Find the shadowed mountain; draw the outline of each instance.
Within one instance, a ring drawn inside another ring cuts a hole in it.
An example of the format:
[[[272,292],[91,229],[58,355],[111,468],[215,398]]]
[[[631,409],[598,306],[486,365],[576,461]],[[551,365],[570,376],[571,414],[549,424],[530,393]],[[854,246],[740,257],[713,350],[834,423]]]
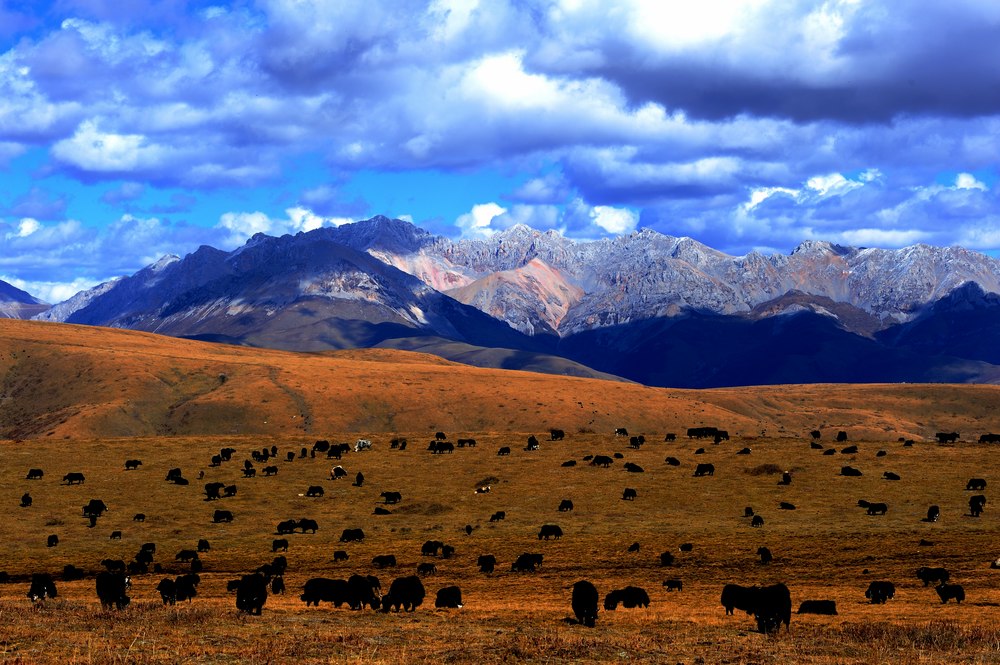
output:
[[[919,355],[948,355],[1000,364],[1000,347],[997,343],[997,333],[1000,329],[1000,296],[994,293],[986,293],[977,283],[969,282],[959,287],[943,298],[927,307],[914,320],[882,331],[877,334],[877,339],[887,345]]]
[[[559,346],[560,353],[601,371],[624,376],[647,385],[693,388],[798,383],[866,383],[890,381],[921,382],[997,382],[1000,378],[1000,367],[985,362],[941,355],[928,356],[901,348],[894,348],[845,330],[832,317],[804,310],[758,320],[701,313],[642,321],[583,332],[564,339]]]

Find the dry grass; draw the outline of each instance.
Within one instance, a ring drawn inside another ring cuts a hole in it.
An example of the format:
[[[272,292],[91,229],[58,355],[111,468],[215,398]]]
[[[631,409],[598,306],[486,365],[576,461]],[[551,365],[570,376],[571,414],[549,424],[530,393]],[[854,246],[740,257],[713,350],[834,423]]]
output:
[[[990,502],[981,518],[966,517],[970,476],[1000,482],[994,448],[967,443],[903,447],[897,436],[925,438],[937,431],[1000,432],[1000,391],[991,386],[790,386],[698,392],[474,369],[402,352],[367,351],[313,356],[200,344],[120,331],[0,321],[0,431],[36,438],[0,441],[0,506],[5,507],[3,564],[13,581],[0,587],[0,661],[32,663],[322,662],[375,663],[647,662],[652,663],[1000,663],[1000,587],[989,562],[997,557],[999,512]],[[327,606],[306,609],[297,596],[306,579],[375,572],[384,582],[414,570],[425,539],[442,540],[458,548],[454,559],[437,560],[424,606],[413,614],[356,613]],[[144,541],[158,544],[157,559],[171,575],[186,570],[173,556],[203,537],[212,543],[196,600],[165,609],[154,591],[160,575],[136,577],[130,606],[123,613],[101,611],[92,586],[102,558],[131,558]],[[839,617],[794,616],[790,633],[757,635],[751,616],[725,616],[718,600],[724,583],[788,583],[794,600],[829,598],[838,602]],[[286,595],[270,597],[262,617],[241,616],[225,582],[270,560],[276,522],[302,516],[318,520],[319,533],[291,535]],[[374,451],[348,454],[341,463],[351,473],[364,472],[364,487],[328,480],[331,462],[321,458],[278,462],[279,475],[244,480],[239,470],[251,450],[273,445],[295,452],[319,438],[350,441],[372,437]],[[572,582],[589,578],[602,593],[631,583],[649,590],[650,609],[601,612],[595,630],[566,623]],[[967,591],[967,603],[944,605],[913,576],[920,565],[946,566]],[[813,428],[849,430],[858,454],[824,456],[803,437]],[[56,573],[60,597],[35,607],[24,597],[31,572]],[[423,450],[437,429],[478,440],[478,447],[438,456]],[[683,438],[685,427],[707,424],[728,428],[734,440],[717,445]],[[899,593],[883,607],[866,604],[863,591],[873,579],[893,580]],[[436,589],[459,583],[466,603],[462,610],[433,610]],[[545,553],[545,565],[535,574],[510,573],[512,559],[524,551]],[[237,497],[207,503],[201,487],[212,480],[238,484]],[[102,498],[112,510],[91,530],[79,510],[91,498]],[[387,516],[371,515],[382,491],[400,491],[404,500]],[[622,425],[650,441],[639,451],[609,433]],[[588,466],[583,455],[623,453],[609,470]],[[535,534],[544,523],[558,523],[566,534],[560,541],[539,541]],[[859,499],[889,503],[888,515],[871,517],[855,505]],[[477,573],[476,557],[493,553],[501,563],[491,577]],[[213,469],[208,458],[225,445],[239,450],[233,461]],[[373,571],[372,556],[392,553],[400,561],[397,570]],[[89,579],[64,583],[57,576],[67,563],[85,569]],[[185,488],[164,482],[166,470],[180,466],[193,484]],[[366,542],[341,545],[342,529],[362,526]],[[750,504],[767,522],[754,530],[741,515]],[[86,484],[68,487],[58,481],[71,470],[85,473]],[[397,433],[410,439],[408,451],[389,451],[388,439]],[[549,443],[542,434],[551,425],[567,431],[566,441]],[[713,477],[691,477],[698,461],[716,465]],[[215,508],[232,510],[233,524],[212,524]],[[940,523],[921,522],[930,503],[941,506]],[[771,548],[775,563],[763,567],[755,554],[759,546]],[[660,568],[658,554],[669,549],[678,557],[675,567]],[[668,578],[683,579],[683,592],[667,593],[661,583]],[[522,450],[531,432],[542,438],[541,451]],[[864,471],[859,479],[838,476],[844,463]],[[325,487],[324,498],[302,497],[308,485]],[[774,474],[791,469],[793,484],[780,487]],[[45,469],[42,481],[23,479],[32,466]],[[144,461],[139,470],[126,472],[122,463],[133,457]],[[35,498],[31,509],[16,508],[25,490]],[[643,466],[645,474],[625,473],[624,460]],[[346,564],[331,561],[335,549],[350,551]],[[576,505],[570,514],[555,510],[564,497]],[[625,487],[637,489],[637,501],[620,500]],[[666,430],[682,434],[676,443],[662,443]],[[900,474],[898,483],[881,480],[883,470]],[[58,548],[44,546],[50,532],[60,537]],[[506,521],[488,522],[497,510],[507,511]],[[495,456],[500,445],[513,448],[510,457]],[[667,455],[681,459],[680,468],[664,464]],[[107,539],[113,529],[124,532],[121,542]],[[131,521],[137,511],[149,515],[144,524]],[[493,485],[489,494],[473,493],[482,484]],[[778,510],[784,500],[798,510]]]
[[[895,442],[862,442],[851,463],[866,472],[862,478],[837,477],[844,455],[825,457],[800,440],[758,439],[751,456],[736,456],[736,444],[709,445],[705,455],[693,456],[694,442],[650,443],[638,451],[627,450],[624,440],[606,435],[574,435],[530,453],[521,450],[528,433],[452,432],[477,438],[479,446],[439,457],[423,450],[430,433],[404,432],[412,444],[406,452],[389,451],[387,438],[376,438],[373,452],[348,454],[341,463],[352,473],[364,471],[364,487],[327,479],[330,463],[322,458],[280,462],[278,476],[243,480],[238,468],[250,449],[277,444],[282,453],[313,443],[308,439],[195,437],[3,443],[0,504],[8,506],[6,569],[16,580],[0,587],[1,659],[5,662],[434,662],[607,661],[738,663],[1000,662],[1000,589],[988,562],[996,557],[997,518],[990,507],[979,520],[966,517],[965,479],[985,475],[992,483],[990,449],[976,445],[903,447]],[[130,558],[143,542],[157,542],[157,558],[172,575],[185,570],[172,556],[202,537],[211,542],[199,595],[191,604],[164,609],[155,594],[156,574],[135,578],[132,605],[123,613],[100,611],[91,581],[59,582],[60,598],[35,607],[24,597],[27,575],[74,564],[94,575],[103,557]],[[421,610],[403,615],[304,607],[296,595],[308,577],[375,573],[384,581],[413,571],[428,538],[456,545],[456,558],[437,561],[438,574],[424,579],[429,596]],[[838,617],[795,616],[791,632],[772,637],[758,635],[747,615],[725,616],[717,600],[723,583],[788,583],[795,603],[807,598],[834,598],[841,612]],[[270,597],[262,617],[239,616],[225,582],[271,559],[270,543],[276,521],[306,516],[319,520],[319,533],[291,536],[287,595]],[[591,579],[602,593],[627,584],[644,586],[654,601],[649,610],[602,611],[594,631],[569,624],[569,586],[578,579]],[[967,590],[967,603],[944,605],[912,575],[919,565],[944,565]],[[620,451],[647,472],[629,475],[617,460],[611,469],[559,466],[566,459]],[[900,592],[885,607],[865,604],[864,589],[872,579],[893,579]],[[461,610],[433,610],[433,593],[449,584],[460,584],[467,605]],[[544,552],[546,564],[534,575],[509,573],[510,562],[523,551]],[[238,497],[206,503],[200,485],[213,479],[239,485]],[[88,498],[103,498],[112,510],[91,530],[79,513]],[[798,467],[791,486],[778,486],[773,476],[750,471],[790,460]],[[383,490],[401,491],[404,499],[389,517],[370,514]],[[183,488],[164,482],[165,470],[178,465],[193,480],[202,469],[206,479]],[[871,518],[854,505],[859,497],[889,502],[889,515]],[[209,455],[228,444],[240,450],[234,461],[214,469],[207,466]],[[559,523],[567,535],[559,541],[538,541],[535,534],[542,523]],[[369,561],[382,553],[395,553],[400,565],[395,571],[373,571]],[[478,574],[474,559],[491,552],[501,561],[494,576]],[[347,527],[364,527],[367,541],[345,546],[336,541]],[[768,521],[763,529],[751,529],[741,515],[749,504]],[[692,478],[691,470],[702,459],[716,464],[715,477]],[[942,506],[942,521],[932,525],[919,521],[930,502]],[[83,486],[61,486],[59,477],[71,470],[87,474]],[[774,564],[761,567],[754,553],[763,544],[775,552]],[[216,507],[234,511],[233,524],[210,523]],[[328,493],[318,500],[300,496],[310,484],[322,484]],[[683,592],[666,593],[660,583],[672,577],[684,580]],[[677,565],[661,569],[658,554],[668,549],[677,555]],[[13,508],[26,489],[36,498],[30,509]],[[43,467],[43,481],[23,480],[27,468]],[[344,548],[352,555],[347,563],[332,563],[332,551]],[[493,492],[477,496],[472,490],[485,479],[493,481]],[[903,476],[899,483],[880,480],[883,467]],[[619,500],[625,486],[639,490],[634,503]],[[143,459],[140,471],[123,471],[126,458]],[[574,500],[573,513],[555,511],[562,497]],[[59,547],[44,547],[47,533],[60,535]],[[487,521],[496,509],[508,512],[505,522]],[[667,453],[683,460],[680,468],[663,464]],[[502,444],[514,448],[508,459],[494,455]],[[778,511],[781,499],[797,504],[797,511]],[[145,524],[130,521],[139,510],[148,514]],[[637,555],[625,552],[633,540],[643,546]],[[123,541],[107,540],[114,529],[123,530]],[[691,553],[677,551],[682,541],[695,544]],[[917,547],[920,538],[934,540],[934,547]]]

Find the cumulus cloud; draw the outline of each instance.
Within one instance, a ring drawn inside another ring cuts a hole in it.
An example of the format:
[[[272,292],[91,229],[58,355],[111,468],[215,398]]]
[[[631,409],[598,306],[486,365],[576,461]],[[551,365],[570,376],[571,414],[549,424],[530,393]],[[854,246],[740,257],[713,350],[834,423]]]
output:
[[[274,218],[260,211],[250,212],[228,212],[223,214],[215,228],[222,232],[218,247],[225,249],[232,249],[245,243],[247,239],[258,233],[273,236],[310,231],[325,226],[339,226],[356,220],[344,217],[324,217],[304,207],[296,206],[287,209],[285,218]]]
[[[0,31],[10,35],[0,56],[0,169],[34,148],[46,155],[38,174],[64,175],[99,188],[102,201],[148,220],[181,251],[197,237],[231,248],[254,232],[290,233],[381,211],[377,201],[343,194],[354,173],[384,170],[472,174],[489,169],[519,174],[518,187],[474,198],[479,204],[446,228],[455,235],[478,238],[521,221],[576,237],[604,236],[648,225],[734,250],[750,247],[790,248],[807,236],[898,244],[913,239],[996,248],[990,225],[1000,211],[993,184],[1000,159],[1000,77],[997,3],[903,3],[891,9],[853,0],[795,3],[772,0],[706,0],[696,5],[635,0],[610,3],[593,0],[431,0],[403,3],[379,0],[358,4],[326,0],[270,0],[213,6],[170,0],[61,0],[53,11],[0,9]],[[156,216],[196,210],[201,194],[264,184],[283,188],[266,214],[259,198],[202,229],[173,226]],[[34,218],[43,226],[22,238],[8,221],[0,237],[23,243],[55,230],[71,200],[51,194],[21,201],[3,200],[8,219]],[[120,231],[94,232],[101,220],[86,220],[67,236],[97,234],[88,241],[101,252]],[[304,183],[287,175],[303,159],[328,166],[328,176]],[[153,194],[157,188],[184,188],[167,204]]]
[[[460,229],[461,237],[466,238],[488,237],[497,231],[497,227],[492,226],[494,219],[506,214],[507,209],[494,202],[474,205],[471,211],[463,214],[456,220],[455,225]]]

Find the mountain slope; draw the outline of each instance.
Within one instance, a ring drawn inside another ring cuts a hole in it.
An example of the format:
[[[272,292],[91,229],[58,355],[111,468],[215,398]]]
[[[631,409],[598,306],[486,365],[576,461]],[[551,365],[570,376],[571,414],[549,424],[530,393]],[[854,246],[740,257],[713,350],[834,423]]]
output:
[[[45,311],[51,307],[46,303],[4,281],[0,280],[0,318],[28,319]]]

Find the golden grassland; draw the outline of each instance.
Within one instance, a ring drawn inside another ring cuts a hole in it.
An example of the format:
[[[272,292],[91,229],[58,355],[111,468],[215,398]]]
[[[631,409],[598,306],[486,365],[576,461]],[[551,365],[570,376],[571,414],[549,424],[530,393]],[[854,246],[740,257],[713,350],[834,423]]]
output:
[[[610,434],[569,434],[564,442],[542,442],[540,451],[523,451],[528,433],[452,432],[449,438],[476,437],[478,446],[436,456],[425,451],[430,432],[402,432],[411,441],[407,451],[389,450],[388,437],[375,437],[373,451],[347,454],[340,463],[351,473],[364,472],[364,486],[329,479],[330,462],[322,456],[284,461],[285,452],[311,446],[313,438],[191,437],[23,441],[2,443],[0,503],[6,507],[4,568],[15,580],[0,587],[1,657],[7,662],[514,662],[519,661],[741,663],[1000,662],[1000,589],[989,563],[999,555],[996,511],[989,506],[981,518],[967,517],[967,478],[993,475],[995,451],[980,445],[859,441],[859,454],[824,456],[800,439],[756,438],[750,455],[735,455],[745,440],[713,445],[682,439],[672,444],[651,439],[638,451]],[[170,609],[162,606],[154,589],[162,575],[135,576],[130,606],[123,612],[100,610],[92,584],[103,557],[130,559],[144,542],[157,543],[157,559],[171,575],[186,571],[173,554],[194,546],[200,537],[210,541],[198,598]],[[438,573],[423,579],[429,596],[417,612],[399,614],[305,606],[297,597],[306,579],[375,573],[384,585],[433,559]],[[806,598],[834,598],[841,613],[836,617],[794,616],[790,632],[761,636],[745,613],[726,617],[718,599],[724,583],[778,583],[790,586],[794,606]],[[287,594],[270,597],[261,617],[240,615],[225,582],[270,561],[276,522],[302,516],[318,520],[319,532],[289,536]],[[603,594],[629,584],[645,587],[653,600],[650,609],[601,611],[595,630],[567,624],[571,584],[589,578]],[[967,591],[966,603],[945,605],[913,575],[920,565],[946,566]],[[240,469],[250,450],[272,445],[280,448],[279,474],[243,480]],[[60,598],[33,607],[25,596],[30,572],[55,572]],[[620,459],[609,469],[561,466],[562,461],[617,451],[646,471],[627,474]],[[863,591],[873,579],[893,580],[899,593],[883,607],[867,604]],[[436,589],[460,584],[466,606],[459,610],[433,610]],[[542,552],[546,563],[534,574],[510,572],[510,564],[520,552]],[[112,510],[91,530],[79,509],[90,498],[102,498]],[[456,546],[456,557],[445,560],[420,557],[420,545],[431,538]],[[207,502],[201,487],[212,480],[238,484],[237,497]],[[400,491],[404,497],[389,516],[373,516],[382,491]],[[888,502],[889,514],[872,518],[855,505],[859,498]],[[57,574],[70,562],[92,575],[81,582],[60,582]],[[225,445],[239,450],[233,461],[210,468],[209,456]],[[476,557],[492,552],[500,562],[493,576],[477,572]],[[538,541],[538,527],[558,523],[566,534],[560,541]],[[396,554],[398,568],[375,571],[369,563],[376,554]],[[165,482],[166,469],[179,466],[193,483],[185,488]],[[365,543],[339,544],[343,528],[363,527]],[[746,504],[765,517],[765,527],[754,530],[742,516]],[[704,460],[717,466],[714,477],[692,478],[693,466]],[[930,503],[941,505],[942,519],[934,525],[920,521]],[[72,470],[86,474],[84,485],[61,485],[61,477]],[[760,545],[771,548],[776,561],[763,567],[754,553]],[[216,508],[232,510],[233,524],[211,523]],[[792,469],[793,484],[779,487],[774,469]],[[843,463],[863,470],[861,479],[837,476]],[[669,577],[683,580],[683,591],[667,593],[661,583]],[[30,482],[23,477],[30,467],[44,468],[45,478]],[[314,483],[326,488],[322,499],[301,496]],[[662,550],[678,556],[674,567],[659,567]],[[123,462],[131,457],[144,460],[138,471],[124,471]],[[31,508],[16,507],[24,490],[35,498]],[[637,501],[620,500],[625,486],[637,489]],[[555,510],[564,497],[576,504],[569,514]],[[333,563],[335,549],[348,550],[350,561]],[[884,469],[900,474],[898,483],[880,479]],[[505,509],[507,520],[489,523],[491,513]],[[492,492],[476,495],[474,487],[488,480]],[[46,535],[58,534],[60,545],[46,548]],[[495,455],[502,444],[514,449],[509,458]],[[667,454],[682,460],[679,468],[664,464]],[[797,511],[778,510],[780,500],[794,503]],[[144,524],[131,521],[136,511],[148,514]],[[113,529],[124,532],[121,542],[107,539]],[[638,554],[625,551],[632,541],[642,544]],[[694,544],[689,554],[677,550],[684,541]]]
[[[970,477],[1000,482],[996,447],[971,443],[983,432],[1000,431],[1000,387],[954,385],[780,386],[698,391],[647,388],[633,384],[471,368],[421,354],[383,350],[301,354],[206,344],[128,331],[0,320],[0,501],[5,555],[0,566],[13,580],[0,586],[0,661],[30,663],[377,662],[919,663],[1000,663],[1000,573],[988,564],[1000,555],[997,508],[990,502],[981,518],[967,518]],[[417,612],[400,614],[306,606],[297,598],[306,579],[376,573],[386,589],[392,578],[414,572],[428,538],[453,544],[457,553],[423,581],[429,595]],[[211,542],[197,599],[164,608],[154,590],[162,575],[135,576],[128,609],[104,612],[97,602],[93,579],[103,558],[131,559],[143,542],[157,543],[157,559],[172,576],[187,570],[173,556],[203,537]],[[718,597],[724,583],[782,583],[789,585],[795,607],[802,599],[836,599],[838,617],[793,616],[791,631],[764,637],[747,615],[725,616]],[[271,560],[275,523],[305,516],[319,521],[319,532],[289,536],[287,594],[270,597],[261,617],[239,615],[225,583]],[[594,630],[569,624],[571,584],[583,578],[593,581],[602,594],[629,584],[647,588],[651,608],[601,613]],[[351,441],[372,438],[373,451],[347,454],[340,465],[367,478],[362,487],[328,479],[332,462],[323,457],[283,460],[319,439]],[[965,603],[943,605],[913,574],[922,565],[947,567],[969,596]],[[279,447],[278,475],[243,480],[240,469],[252,449]],[[35,606],[25,596],[31,572],[55,573],[60,597]],[[478,447],[435,456],[424,450],[435,430],[477,439]],[[808,432],[816,427],[829,448],[835,431],[846,430],[859,453],[826,455],[809,447]],[[896,582],[898,596],[883,606],[867,605],[863,590],[876,578]],[[734,438],[718,445],[682,436],[688,426],[726,427]],[[434,610],[434,593],[449,584],[461,585],[465,608]],[[510,573],[510,563],[521,552],[542,552],[546,562],[535,574]],[[213,480],[238,485],[237,497],[205,502],[202,485]],[[92,530],[80,511],[90,498],[102,498],[111,509]],[[385,517],[371,514],[382,491],[400,491],[404,500]],[[621,425],[649,440],[639,451],[611,433]],[[584,455],[623,453],[609,470],[588,466]],[[538,541],[536,534],[545,523],[559,524],[566,535],[559,541]],[[210,468],[210,456],[226,445],[239,450],[232,462]],[[500,562],[494,575],[479,574],[475,558],[489,552]],[[951,446],[932,443],[934,431],[961,431],[964,441]],[[377,554],[395,554],[399,567],[376,572],[369,562]],[[867,516],[857,499],[889,503],[887,516]],[[366,530],[366,542],[341,545],[340,532],[357,526]],[[85,569],[88,579],[64,583],[59,574],[67,563]],[[192,483],[186,487],[165,483],[166,470],[178,466]],[[764,528],[751,529],[742,512],[748,504],[766,519]],[[697,462],[715,463],[714,477],[692,478]],[[214,509],[232,510],[233,524],[212,524]],[[755,553],[760,546],[771,548],[775,562],[762,567]],[[930,504],[942,507],[939,523],[921,522]],[[72,470],[86,474],[83,486],[59,483]],[[390,436],[408,437],[407,451],[389,450]],[[549,426],[566,430],[566,441],[545,441]],[[864,471],[859,479],[838,476],[845,463]],[[529,433],[543,439],[539,451],[523,451]],[[685,589],[668,594],[661,582],[681,578]],[[302,496],[310,484],[326,488],[322,499]],[[676,554],[675,566],[659,567],[662,551]],[[793,484],[779,487],[780,470],[792,470]],[[16,507],[26,490],[35,499],[30,509]],[[34,466],[46,471],[39,482],[24,479]],[[641,475],[624,472],[624,460],[643,466]],[[140,470],[124,471],[125,459],[142,459]],[[574,512],[556,512],[561,499],[573,500]],[[637,501],[620,500],[625,487],[637,489]],[[348,550],[350,561],[333,563],[336,549]],[[900,474],[899,482],[881,480],[884,470]],[[506,521],[488,522],[497,510],[507,511]],[[48,534],[59,535],[58,547],[45,547]],[[508,458],[495,455],[504,444],[514,450]],[[662,440],[668,430],[680,434],[676,443]],[[493,486],[489,494],[473,493],[481,483]],[[679,468],[663,463],[667,455],[680,459]]]

